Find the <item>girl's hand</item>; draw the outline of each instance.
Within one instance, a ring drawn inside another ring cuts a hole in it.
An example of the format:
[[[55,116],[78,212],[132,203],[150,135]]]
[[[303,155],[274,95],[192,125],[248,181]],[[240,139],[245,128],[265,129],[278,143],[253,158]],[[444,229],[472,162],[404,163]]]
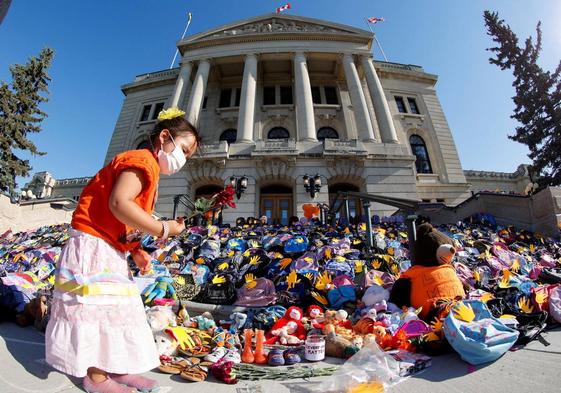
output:
[[[136,249],[132,252],[132,256],[135,263],[140,270],[141,274],[145,274],[151,270],[151,259],[152,259],[149,254],[145,251],[141,249]]]
[[[181,234],[185,229],[184,217],[180,217],[175,220],[171,220],[167,221],[167,222],[169,226],[169,236],[175,236]]]

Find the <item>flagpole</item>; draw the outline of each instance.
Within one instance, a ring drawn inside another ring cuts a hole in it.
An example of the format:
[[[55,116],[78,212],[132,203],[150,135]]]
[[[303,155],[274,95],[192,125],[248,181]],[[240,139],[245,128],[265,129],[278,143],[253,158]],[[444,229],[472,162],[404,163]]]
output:
[[[365,18],[365,22],[366,22],[370,31],[373,35],[376,42],[379,47],[384,58],[387,63],[388,61],[388,60],[382,47],[380,43],[377,38],[376,34],[373,31],[367,18]]]
[[[183,40],[187,32],[191,22],[192,18],[192,14],[190,13],[188,14],[189,18],[186,27],[181,38],[181,40]],[[177,56],[179,52],[178,48],[177,48],[171,64],[170,67],[170,69],[174,67],[173,66],[176,60]]]

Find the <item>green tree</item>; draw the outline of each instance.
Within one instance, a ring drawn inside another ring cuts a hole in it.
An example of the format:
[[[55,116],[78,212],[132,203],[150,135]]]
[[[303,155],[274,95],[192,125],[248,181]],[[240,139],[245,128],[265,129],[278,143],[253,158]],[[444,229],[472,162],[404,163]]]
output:
[[[515,89],[515,94],[512,98],[515,104],[514,114],[510,117],[518,122],[514,135],[508,135],[510,139],[526,145],[530,152],[528,156],[532,161],[532,172],[538,176],[537,180],[541,188],[550,185],[561,185],[561,61],[554,72],[544,70],[538,63],[539,56],[542,48],[542,40],[541,21],[537,24],[535,41],[532,37],[527,38],[523,45],[519,44],[518,38],[509,26],[501,19],[496,12],[484,11],[484,18],[488,34],[498,46],[487,49],[495,56],[490,58],[489,62],[498,66],[502,70],[511,69],[515,80],[512,85]]]
[[[14,197],[16,186],[16,176],[27,176],[32,168],[27,160],[21,158],[16,155],[27,150],[34,155],[44,155],[45,153],[39,151],[33,142],[28,139],[28,133],[37,133],[41,131],[41,121],[48,116],[38,107],[42,103],[49,100],[43,95],[48,92],[48,84],[50,80],[47,71],[53,58],[54,53],[53,49],[45,48],[40,53],[38,57],[31,57],[25,65],[13,65],[9,67],[12,77],[11,85],[0,80],[0,191]]]

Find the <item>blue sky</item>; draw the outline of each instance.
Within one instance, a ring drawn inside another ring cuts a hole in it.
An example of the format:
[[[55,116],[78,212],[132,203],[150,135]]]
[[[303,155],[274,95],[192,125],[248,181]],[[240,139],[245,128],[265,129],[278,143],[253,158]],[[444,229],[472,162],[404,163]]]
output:
[[[10,80],[9,64],[21,63],[47,46],[55,49],[55,58],[51,70],[50,101],[42,107],[50,116],[43,122],[43,132],[31,137],[40,150],[47,152],[46,156],[30,158],[34,172],[47,170],[58,179],[91,175],[101,168],[110,138],[124,98],[119,88],[139,74],[168,68],[185,24],[187,11],[193,12],[193,21],[188,34],[193,34],[227,23],[271,12],[286,0],[189,1],[169,0],[100,0],[96,1],[44,0],[15,0],[0,28],[0,80]],[[514,171],[519,163],[528,162],[526,147],[508,139],[506,134],[513,133],[515,122],[510,119],[513,108],[512,75],[488,63],[490,40],[485,33],[482,14],[485,9],[497,10],[522,39],[534,33],[537,22],[541,19],[544,39],[541,63],[546,69],[553,69],[561,58],[561,2],[554,0],[437,0],[431,1],[395,0],[292,0],[290,13],[338,22],[366,29],[363,17],[376,16],[386,18],[386,22],[374,26],[389,61],[422,65],[427,72],[439,75],[438,93],[453,134],[464,169]],[[375,58],[382,59],[376,49]],[[25,179],[17,179],[21,187]]]

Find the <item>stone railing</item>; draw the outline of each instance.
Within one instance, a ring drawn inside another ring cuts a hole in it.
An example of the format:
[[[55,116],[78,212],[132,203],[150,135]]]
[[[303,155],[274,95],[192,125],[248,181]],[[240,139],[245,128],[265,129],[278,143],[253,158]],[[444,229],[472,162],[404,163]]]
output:
[[[71,185],[79,185],[84,184],[84,185],[92,178],[90,177],[81,177],[79,178],[72,178],[57,180],[56,182],[56,186]]]
[[[139,82],[144,81],[149,79],[168,78],[176,78],[179,72],[179,68],[169,70],[165,70],[157,72],[143,74],[136,76],[134,82]]]
[[[351,140],[325,139],[324,142],[324,155],[345,155],[349,154],[354,155],[364,155],[368,154],[361,142],[355,139]]]
[[[201,158],[212,157],[227,157],[229,148],[227,141],[222,140],[214,143],[208,144],[202,144],[199,148],[199,154],[194,154],[192,158],[203,157]]]
[[[297,154],[297,150],[296,143],[295,139],[291,138],[289,139],[263,140],[256,141],[254,153],[261,154],[272,152],[276,154]]]
[[[409,71],[424,72],[424,69],[420,66],[408,64],[393,63],[389,62],[375,61],[374,63],[376,67],[383,69],[389,69],[400,70]]]

